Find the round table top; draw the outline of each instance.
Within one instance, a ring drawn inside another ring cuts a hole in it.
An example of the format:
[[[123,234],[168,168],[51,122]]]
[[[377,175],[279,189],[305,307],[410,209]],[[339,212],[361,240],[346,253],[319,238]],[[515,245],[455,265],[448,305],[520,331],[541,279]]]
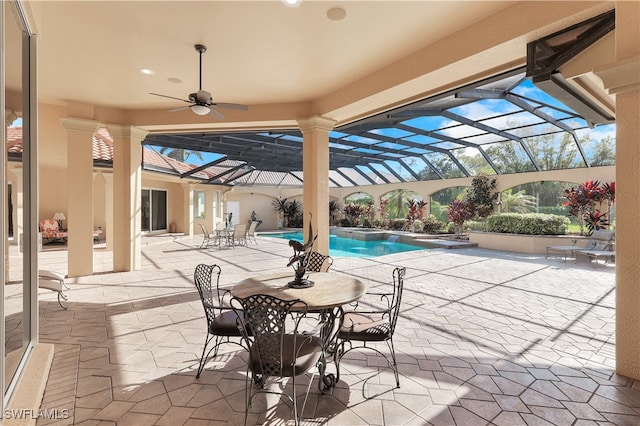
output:
[[[338,273],[322,272],[310,273],[308,279],[314,282],[313,287],[303,288],[291,288],[287,284],[294,279],[294,274],[291,272],[250,277],[245,279],[233,286],[231,293],[234,297],[243,298],[256,294],[268,294],[286,300],[300,299],[305,302],[310,310],[328,309],[340,306],[357,300],[364,295],[366,288],[365,284],[356,278]]]

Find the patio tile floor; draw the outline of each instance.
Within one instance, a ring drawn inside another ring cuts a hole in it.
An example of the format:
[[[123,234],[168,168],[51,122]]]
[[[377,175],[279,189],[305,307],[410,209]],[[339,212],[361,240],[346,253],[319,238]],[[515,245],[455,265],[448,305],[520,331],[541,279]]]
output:
[[[394,266],[407,266],[403,307],[395,338],[402,387],[394,389],[394,377],[382,358],[371,352],[350,353],[342,362],[341,379],[331,391],[321,395],[314,384],[302,424],[355,425],[581,425],[640,425],[640,382],[615,374],[615,270],[613,265],[568,262],[536,256],[471,248],[454,250],[440,249],[409,252],[369,259],[336,257],[331,270],[356,276],[366,281],[369,289],[387,287]],[[142,270],[125,273],[104,273],[70,280],[68,311],[61,310],[53,293],[41,291],[41,342],[55,344],[55,356],[41,408],[70,410],[70,419],[38,420],[39,425],[230,425],[244,423],[245,351],[234,345],[223,346],[219,355],[208,363],[200,379],[194,378],[207,329],[202,306],[191,277],[197,263],[217,263],[222,267],[221,283],[227,287],[251,274],[284,271],[291,250],[286,241],[258,237],[258,244],[230,249],[198,249],[201,237],[148,240],[157,243],[143,245]],[[293,424],[291,411],[276,398],[257,398],[249,415],[247,424]],[[59,250],[41,252],[41,268],[66,273],[66,252]],[[111,264],[110,253],[97,249],[95,256],[98,269]]]

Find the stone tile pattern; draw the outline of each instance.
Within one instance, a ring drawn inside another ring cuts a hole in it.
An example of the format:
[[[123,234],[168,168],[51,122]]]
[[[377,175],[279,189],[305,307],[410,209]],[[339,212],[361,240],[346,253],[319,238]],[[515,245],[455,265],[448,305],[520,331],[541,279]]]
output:
[[[362,278],[371,290],[388,290],[391,272],[396,265],[407,266],[403,308],[395,338],[402,387],[393,390],[394,376],[381,357],[370,351],[353,352],[343,359],[341,381],[329,392],[321,395],[314,384],[304,415],[304,424],[355,425],[577,425],[640,425],[640,382],[615,374],[615,267],[479,249],[436,250],[396,254],[372,259],[336,258],[332,270]],[[229,286],[248,275],[284,271],[290,251],[286,241],[260,238],[257,244],[229,249],[198,249],[200,238],[184,238],[143,245],[143,269],[135,272],[99,274],[71,280],[68,311],[61,310],[53,298],[44,296],[41,305],[41,341],[56,344],[55,358],[41,408],[69,411],[68,419],[38,419],[38,425],[213,425],[244,424],[245,353],[234,345],[223,346],[221,353],[208,363],[200,379],[194,379],[207,328],[201,304],[191,278],[197,263],[218,264],[222,267],[221,285]],[[291,409],[276,397],[258,398],[251,409],[247,424],[293,424]],[[97,249],[97,264],[109,266],[111,254]],[[65,273],[57,251],[50,265]],[[366,298],[362,304],[376,304],[376,300]],[[46,264],[48,252],[42,252]]]

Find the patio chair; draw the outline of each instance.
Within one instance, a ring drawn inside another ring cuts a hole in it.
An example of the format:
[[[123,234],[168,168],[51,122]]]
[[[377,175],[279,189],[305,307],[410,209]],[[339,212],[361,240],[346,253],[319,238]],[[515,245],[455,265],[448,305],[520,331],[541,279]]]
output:
[[[205,225],[201,223],[199,223],[203,236],[203,240],[199,248],[206,248],[215,241],[215,235],[214,233],[210,233]]]
[[[242,245],[247,246],[246,231],[246,224],[237,224],[235,226],[229,242],[234,246],[237,245]]]
[[[60,230],[58,221],[53,219],[45,219],[40,221],[39,226],[43,241],[47,240],[50,242],[62,243],[66,243],[67,239],[67,233]]]
[[[239,315],[242,320],[242,313],[234,311],[229,305],[230,295],[229,290],[220,289],[219,282],[221,268],[217,265],[210,265],[200,264],[196,266],[194,273],[194,283],[199,293],[204,309],[207,325],[207,333],[203,350],[196,376],[198,379],[212,351],[214,352],[212,357],[216,357],[220,346],[225,343],[231,343],[244,347],[242,338],[242,334],[238,327],[239,323]],[[207,348],[212,341],[214,342],[207,352]],[[215,278],[215,291],[212,282]],[[238,338],[238,342],[230,339],[234,338]],[[225,296],[227,296],[227,302],[225,305]]]
[[[337,335],[337,340],[334,352],[334,362],[337,370],[336,383],[340,377],[340,364],[344,356],[352,350],[357,349],[369,349],[383,356],[394,372],[396,383],[396,387],[400,387],[398,370],[393,341],[393,337],[401,304],[403,289],[404,277],[407,269],[403,267],[396,267],[393,272],[393,293],[366,293],[372,296],[379,297],[387,306],[383,309],[362,310],[358,309],[344,313]],[[391,360],[373,344],[377,342],[386,342]]]
[[[333,263],[333,258],[328,255],[324,255],[315,251],[311,251],[303,255],[302,263],[307,262],[306,272],[328,272]],[[307,256],[309,257],[307,261]]]
[[[248,229],[246,234],[246,238],[247,242],[252,239],[254,243],[258,244],[257,243],[257,241],[255,237],[255,232],[258,225],[258,221],[252,221]]]
[[[253,398],[260,393],[282,394],[292,402],[295,425],[299,424],[300,417],[304,410],[315,373],[324,362],[323,344],[318,336],[308,335],[297,331],[308,305],[299,299],[285,300],[270,295],[256,294],[243,298],[233,298],[231,304],[238,312],[244,314],[245,326],[241,330],[252,330],[252,335],[244,332],[244,338],[249,349],[245,387],[245,426]],[[298,411],[296,385],[296,377],[308,373],[310,376],[302,406]],[[291,378],[290,395],[286,391],[287,385],[277,382],[285,378]]]
[[[595,250],[599,251],[608,249],[612,242],[615,236],[615,232],[610,230],[594,230],[590,238],[584,247],[575,245],[578,241],[573,239],[573,244],[564,246],[548,246],[546,258],[555,254],[564,256],[564,261],[570,257],[575,258],[577,252],[587,250]]]

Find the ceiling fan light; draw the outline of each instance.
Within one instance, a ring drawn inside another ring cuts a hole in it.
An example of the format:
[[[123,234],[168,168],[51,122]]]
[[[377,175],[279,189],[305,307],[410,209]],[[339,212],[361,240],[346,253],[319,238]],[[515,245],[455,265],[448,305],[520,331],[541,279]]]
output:
[[[210,113],[210,108],[204,105],[193,105],[192,104],[191,109],[195,114],[200,115],[206,115]]]

